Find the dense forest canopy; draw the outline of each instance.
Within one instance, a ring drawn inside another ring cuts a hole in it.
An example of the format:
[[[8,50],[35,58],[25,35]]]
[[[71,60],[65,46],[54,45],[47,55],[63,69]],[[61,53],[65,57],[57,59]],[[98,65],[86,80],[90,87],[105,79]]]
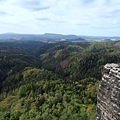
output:
[[[39,41],[4,41],[0,41],[0,120],[69,120],[95,120],[96,101],[97,91],[98,85],[101,78],[103,66],[107,63],[120,63],[120,46],[118,41],[100,42],[71,42],[63,41],[65,42],[46,43]]]

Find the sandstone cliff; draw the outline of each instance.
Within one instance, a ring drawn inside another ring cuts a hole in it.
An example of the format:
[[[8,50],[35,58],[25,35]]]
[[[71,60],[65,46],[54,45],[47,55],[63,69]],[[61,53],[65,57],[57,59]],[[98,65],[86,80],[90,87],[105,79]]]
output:
[[[103,75],[100,85],[99,84],[99,89],[97,99],[97,115],[96,120],[120,120],[120,66],[116,64],[106,64],[104,67]]]

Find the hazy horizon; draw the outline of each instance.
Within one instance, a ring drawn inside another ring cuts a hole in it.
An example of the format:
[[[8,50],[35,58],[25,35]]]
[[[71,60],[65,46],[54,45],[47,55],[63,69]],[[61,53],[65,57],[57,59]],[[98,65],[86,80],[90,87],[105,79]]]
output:
[[[14,33],[27,34],[38,34],[51,33],[68,35],[69,34],[91,36],[119,36],[120,26],[120,8],[120,0],[113,0],[115,1],[109,0],[58,0],[20,0],[22,1],[16,0],[0,0],[0,34],[10,32]]]
[[[62,36],[66,35],[64,36],[69,35],[67,36],[72,35],[74,35],[80,37],[109,37],[107,38],[111,37],[109,38],[114,37],[112,38],[116,37],[120,37],[120,36],[113,36],[115,35],[112,36],[108,35],[110,36],[106,35],[84,35],[70,34],[68,32],[68,34],[54,33],[40,33],[42,34],[38,33],[39,34],[35,33],[19,33],[11,32],[8,32],[4,33],[0,33],[0,35],[4,35],[2,34],[8,35],[6,34],[11,35],[15,35],[13,34],[17,35],[15,34],[22,35],[42,35],[49,34],[53,35],[51,34],[56,35],[64,35]]]

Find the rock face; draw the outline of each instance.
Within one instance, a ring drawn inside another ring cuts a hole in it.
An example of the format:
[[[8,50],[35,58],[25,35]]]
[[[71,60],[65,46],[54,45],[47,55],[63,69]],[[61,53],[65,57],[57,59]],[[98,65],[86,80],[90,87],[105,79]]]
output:
[[[110,64],[106,64],[104,67],[103,76],[101,82],[99,86],[99,89],[97,99],[97,109],[96,111],[97,115],[96,120],[120,120],[120,66],[117,64],[113,64],[114,63]]]

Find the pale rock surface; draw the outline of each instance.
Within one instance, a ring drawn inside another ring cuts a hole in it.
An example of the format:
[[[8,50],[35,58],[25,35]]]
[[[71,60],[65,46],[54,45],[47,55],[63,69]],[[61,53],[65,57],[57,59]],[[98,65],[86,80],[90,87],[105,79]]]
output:
[[[101,81],[99,87],[97,99],[97,107],[96,111],[97,117],[96,115],[96,120],[120,120],[120,65],[116,64],[112,64],[114,63],[110,64],[106,64],[104,67],[102,80]]]

